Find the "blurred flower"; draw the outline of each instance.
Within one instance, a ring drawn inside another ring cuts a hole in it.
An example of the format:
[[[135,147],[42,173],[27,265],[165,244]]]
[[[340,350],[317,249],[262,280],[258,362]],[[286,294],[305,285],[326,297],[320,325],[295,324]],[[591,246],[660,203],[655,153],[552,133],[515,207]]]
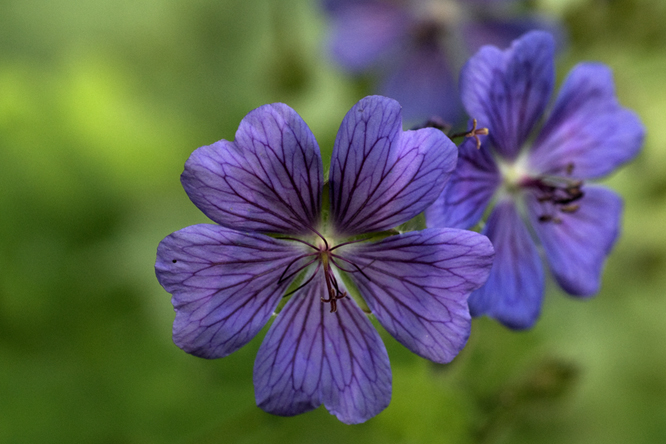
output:
[[[513,328],[530,328],[539,316],[544,290],[544,272],[533,236],[538,239],[555,280],[567,293],[577,296],[590,296],[598,293],[603,265],[619,234],[622,205],[620,197],[608,189],[583,182],[606,175],[638,154],[644,137],[644,128],[636,115],[617,103],[611,71],[599,63],[580,63],[569,73],[551,110],[541,129],[534,135],[550,99],[554,83],[554,39],[547,33],[534,30],[516,41],[505,52],[491,46],[483,47],[463,68],[460,85],[462,100],[469,114],[490,131],[488,136],[481,136],[483,143],[479,151],[473,138],[468,139],[461,145],[458,166],[444,192],[426,213],[428,226],[470,227],[479,222],[488,205],[495,199],[495,205],[482,231],[493,241],[497,257],[486,285],[471,295],[469,302],[473,316],[486,314]]]
[[[536,15],[527,15],[521,1],[506,0],[324,0],[325,7],[331,17],[332,25],[329,47],[332,56],[343,68],[356,73],[375,68],[381,78],[380,93],[398,100],[402,106],[406,119],[418,121],[437,116],[455,122],[462,114],[456,82],[457,72],[467,58],[483,44],[495,44],[503,47],[528,30],[536,28],[555,30],[554,23]]]
[[[420,214],[441,192],[458,158],[455,145],[437,129],[402,132],[400,105],[392,99],[372,95],[358,102],[343,119],[334,147],[329,178],[329,193],[324,190],[322,161],[317,143],[306,123],[285,104],[265,105],[251,112],[242,120],[233,143],[225,140],[197,149],[187,161],[181,182],[193,203],[219,225],[194,225],[169,235],[158,246],[156,271],[160,284],[172,294],[176,317],[173,328],[174,343],[189,353],[206,358],[222,358],[249,342],[267,322],[284,296],[292,295],[271,326],[259,350],[253,371],[257,405],[268,412],[286,416],[306,412],[323,404],[344,423],[360,423],[377,414],[388,405],[391,395],[391,373],[386,349],[363,309],[371,311],[393,337],[417,354],[440,363],[448,362],[464,347],[471,328],[466,297],[487,279],[494,252],[486,236],[459,229],[429,229],[401,234],[386,231]]]

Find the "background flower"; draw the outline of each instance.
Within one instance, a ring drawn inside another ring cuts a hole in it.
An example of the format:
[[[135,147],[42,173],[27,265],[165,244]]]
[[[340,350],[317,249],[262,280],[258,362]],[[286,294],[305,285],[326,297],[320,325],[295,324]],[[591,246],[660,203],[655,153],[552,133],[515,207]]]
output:
[[[515,0],[407,0],[403,1],[383,0],[325,0],[325,7],[331,18],[329,50],[335,60],[344,68],[355,73],[374,70],[380,79],[378,90],[381,94],[397,99],[403,107],[406,118],[411,121],[438,116],[454,123],[458,121],[462,113],[457,88],[457,72],[469,56],[484,44],[493,44],[503,47],[529,29],[538,28],[556,29],[553,22],[533,14],[526,13],[526,6]]]
[[[256,358],[254,373],[255,397],[259,406],[270,413],[290,416],[311,410],[323,404],[344,423],[360,423],[376,415],[388,405],[391,395],[391,375],[387,352],[376,330],[358,305],[362,303],[394,337],[412,351],[435,362],[449,363],[465,344],[471,330],[467,296],[485,282],[492,263],[493,249],[485,236],[457,229],[430,229],[362,242],[354,237],[390,229],[419,215],[441,192],[456,163],[457,147],[441,132],[432,128],[402,132],[400,106],[395,100],[373,95],[358,102],[343,119],[334,148],[329,183],[330,220],[321,219],[323,176],[320,150],[309,128],[294,110],[283,104],[265,105],[251,112],[242,120],[233,143],[225,140],[197,149],[187,160],[182,178],[183,186],[194,203],[218,225],[195,225],[171,234],[159,244],[155,269],[160,283],[171,293],[176,315],[173,327],[174,342],[188,353],[207,358],[225,357],[250,341],[268,321],[285,294],[293,294],[271,326]],[[356,303],[346,289],[356,287],[362,298]],[[276,239],[263,233],[281,234]],[[353,284],[343,282],[344,273]]]
[[[622,206],[620,197],[608,189],[583,183],[609,173],[637,155],[644,139],[644,129],[636,114],[618,105],[610,70],[601,64],[583,63],[576,66],[567,77],[549,114],[532,143],[530,139],[549,102],[554,82],[554,40],[548,33],[533,31],[518,39],[505,52],[491,46],[484,47],[470,60],[461,73],[461,94],[466,108],[489,132],[479,151],[471,138],[462,146],[459,164],[450,183],[437,201],[427,212],[428,226],[458,226],[467,228],[477,223],[494,197],[496,204],[483,230],[496,247],[498,256],[487,284],[472,295],[469,308],[474,316],[486,314],[513,328],[530,328],[539,316],[544,292],[544,276],[533,234],[542,246],[552,275],[564,290],[575,296],[591,296],[599,291],[603,265],[619,234]]]

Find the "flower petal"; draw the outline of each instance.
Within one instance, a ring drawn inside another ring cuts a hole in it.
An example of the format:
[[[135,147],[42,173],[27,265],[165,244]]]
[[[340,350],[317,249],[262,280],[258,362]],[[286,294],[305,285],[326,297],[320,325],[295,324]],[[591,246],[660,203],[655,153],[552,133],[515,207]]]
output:
[[[514,41],[510,48],[504,51],[492,46],[484,46],[468,61],[461,71],[460,86],[462,101],[470,116],[478,120],[480,126],[489,128],[489,138],[499,154],[508,159],[515,159],[527,137],[542,115],[552,92],[554,81],[554,40],[550,34],[540,31],[533,31]]]
[[[216,222],[227,227],[241,230],[296,234],[306,232],[318,222],[323,175],[319,148],[313,135],[307,125],[294,110],[283,104],[277,103],[262,106],[252,111],[241,121],[234,142],[223,140],[196,150],[187,161],[181,179],[188,196],[206,215]]]
[[[337,62],[347,69],[356,71],[364,69],[396,50],[408,29],[410,18],[403,8],[396,5],[384,3],[365,2],[358,4],[350,4],[340,8],[332,14],[332,27],[329,45],[330,51]]]
[[[395,56],[397,63],[380,87],[380,94],[396,99],[403,108],[403,116],[408,122],[415,121],[424,121],[434,116],[440,117],[446,121],[458,121],[462,113],[462,109],[457,88],[457,83],[452,69],[447,60],[444,50],[436,45],[418,43],[407,48],[403,48],[400,55]]]
[[[176,316],[173,327],[173,338],[175,343],[186,352],[205,358],[217,358],[226,356],[244,345],[253,338],[268,320],[292,279],[285,279],[283,275],[289,270],[297,270],[307,258],[298,259],[304,254],[298,245],[259,234],[246,234],[215,225],[202,224],[188,227],[167,236],[158,247],[155,269],[160,284],[171,294]]]
[[[322,303],[320,298],[327,294],[323,276],[317,276],[307,288],[295,294],[282,310],[268,332],[257,354],[254,371],[255,396],[258,406],[270,413],[285,416],[291,416],[311,410],[322,404],[342,422],[350,424],[363,422],[381,412],[389,403],[391,396],[391,373],[387,352],[379,335],[366,316],[351,298],[337,300],[337,312],[330,313],[330,305]]]
[[[504,199],[497,204],[490,215],[483,233],[490,239],[495,249],[496,257],[486,284],[469,297],[470,313],[474,316],[487,315],[514,329],[530,328],[539,317],[544,293],[544,272],[539,254],[527,228],[521,219],[512,200]]]
[[[451,172],[456,166],[457,148],[441,131],[431,128],[402,132],[400,106],[395,100],[379,96],[369,96],[358,102],[346,115],[338,133],[333,152],[330,173],[330,197],[333,222],[338,233],[349,235],[390,229],[412,218],[424,210],[441,192]]]
[[[458,164],[444,190],[434,203],[425,211],[427,227],[435,227],[470,228],[479,221],[501,182],[501,176],[493,158],[485,144],[479,149],[477,149],[475,140],[469,137],[459,148]]]
[[[620,232],[620,221],[622,210],[622,200],[617,194],[603,187],[587,185],[583,187],[584,196],[577,202],[579,209],[572,213],[559,212],[556,216],[560,219],[560,223],[540,222],[539,218],[544,210],[543,204],[539,203],[537,198],[533,196],[528,197],[528,214],[545,251],[552,274],[561,287],[568,293],[577,296],[590,296],[598,293],[601,283],[601,274],[606,257],[610,252]]]
[[[427,229],[389,237],[378,242],[353,244],[341,248],[337,254],[358,267],[357,271],[349,273],[372,312],[388,332],[414,353],[436,362],[443,363],[451,361],[464,346],[470,333],[470,318],[467,302],[468,295],[486,281],[492,264],[493,247],[486,237],[477,233],[456,229]]]
[[[584,63],[576,66],[567,77],[561,89],[553,111],[535,143],[529,157],[529,165],[533,171],[550,174],[562,174],[573,167],[572,175],[579,178],[594,178],[608,174],[620,165],[632,159],[638,154],[643,142],[645,130],[638,117],[634,112],[620,106],[616,98],[612,72],[608,67],[597,63]]]

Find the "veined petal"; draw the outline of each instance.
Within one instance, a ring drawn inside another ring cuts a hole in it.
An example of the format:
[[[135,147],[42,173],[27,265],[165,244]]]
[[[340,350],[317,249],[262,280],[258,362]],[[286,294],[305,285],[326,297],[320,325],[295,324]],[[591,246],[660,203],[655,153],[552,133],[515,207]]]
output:
[[[443,50],[438,45],[425,43],[404,48],[400,54],[395,57],[398,61],[391,73],[382,83],[380,90],[381,94],[395,99],[400,103],[405,121],[424,121],[434,116],[438,116],[447,121],[457,121],[463,112],[457,89],[457,82]]]
[[[469,115],[477,120],[480,126],[489,128],[489,138],[499,154],[508,159],[515,159],[527,137],[544,112],[553,89],[554,79],[554,40],[550,34],[540,31],[533,31],[514,41],[510,48],[504,51],[492,46],[483,46],[467,63],[461,71],[460,86],[462,101]]]
[[[456,166],[457,148],[441,131],[431,128],[402,132],[400,106],[395,100],[379,96],[369,96],[358,102],[346,115],[338,133],[333,152],[330,171],[330,197],[333,222],[338,234],[350,235],[390,229],[412,218],[424,210],[441,192],[451,172]]]
[[[388,55],[397,50],[408,29],[411,19],[403,8],[393,4],[377,2],[363,2],[355,4],[349,4],[339,8],[332,16],[332,27],[329,48],[335,60],[348,70],[361,70],[367,68],[381,58]]]
[[[367,317],[350,297],[337,300],[337,311],[331,314],[329,305],[321,302],[321,297],[328,297],[323,276],[317,276],[308,286],[290,299],[273,323],[260,348],[255,362],[254,375],[255,396],[258,406],[270,413],[285,416],[291,416],[311,410],[322,404],[342,422],[350,424],[363,422],[381,412],[389,403],[391,396],[391,373],[387,352],[381,339]]]
[[[633,112],[620,106],[616,98],[612,72],[608,67],[597,63],[584,63],[576,66],[568,76],[562,87],[552,113],[534,144],[528,160],[531,170],[540,173],[563,175],[568,171],[575,177],[586,179],[599,177],[607,174],[622,164],[632,159],[638,154],[643,142],[645,130],[637,115]]]
[[[427,227],[447,227],[467,229],[476,224],[481,218],[487,206],[501,182],[501,177],[497,166],[486,144],[477,150],[476,141],[472,138],[467,138],[459,148],[458,164],[442,193],[425,212]]]
[[[322,162],[318,145],[308,126],[292,108],[280,103],[261,106],[252,111],[241,121],[234,142],[223,140],[195,150],[186,163],[181,181],[190,199],[212,220],[227,227],[240,230],[296,234],[307,232],[319,219],[321,192],[323,184]]]
[[[533,196],[528,196],[528,214],[545,251],[552,274],[561,287],[570,294],[577,296],[590,296],[598,293],[601,283],[601,274],[606,257],[610,252],[620,232],[620,221],[622,210],[622,200],[617,194],[603,187],[587,185],[582,188],[584,196],[575,203],[579,205],[578,210],[572,213],[561,212],[556,215],[561,223],[547,222],[540,222],[539,218],[544,210],[542,204]]]
[[[474,316],[487,315],[514,329],[530,328],[539,317],[544,293],[544,272],[538,252],[529,232],[519,215],[513,200],[505,199],[497,203],[489,217],[483,233],[488,236],[495,249],[496,255],[488,280],[485,285],[471,295],[469,299],[470,313]]]
[[[349,273],[372,312],[388,332],[414,353],[436,362],[443,363],[451,361],[464,346],[470,333],[470,318],[467,301],[469,294],[481,286],[487,279],[493,260],[493,247],[486,237],[474,232],[456,229],[428,229],[418,232],[411,232],[386,238],[378,242],[353,244],[340,248],[339,255],[359,268],[354,272]]]
[[[217,358],[226,356],[244,345],[253,338],[268,320],[291,281],[289,269],[295,271],[308,260],[298,245],[259,234],[243,233],[215,225],[202,224],[188,227],[167,236],[158,247],[155,269],[160,284],[171,294],[176,316],[173,327],[173,338],[175,343],[186,352],[205,358]]]

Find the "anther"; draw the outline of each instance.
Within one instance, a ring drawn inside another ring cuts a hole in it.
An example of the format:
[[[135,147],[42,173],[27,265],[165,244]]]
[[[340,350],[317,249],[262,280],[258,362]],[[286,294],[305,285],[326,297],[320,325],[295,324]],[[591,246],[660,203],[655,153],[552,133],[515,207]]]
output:
[[[552,220],[552,216],[550,215],[545,214],[539,216],[538,220],[543,223],[548,222]]]
[[[560,207],[560,210],[565,213],[575,213],[580,207],[580,205],[578,204],[567,204],[569,205],[564,205]]]
[[[563,197],[555,198],[551,199],[553,203],[563,205],[568,205],[582,198],[585,194],[578,188],[568,188],[564,190],[567,194]]]
[[[547,214],[542,214],[544,215],[539,216],[538,220],[543,223],[550,222],[557,224],[561,224],[562,220],[558,217]]]
[[[463,133],[458,133],[449,137],[452,138],[462,137],[469,138],[475,138],[477,150],[481,148],[481,142],[479,136],[482,135],[488,135],[489,133],[488,128],[477,128],[477,120],[472,118],[472,128],[470,131]]]

